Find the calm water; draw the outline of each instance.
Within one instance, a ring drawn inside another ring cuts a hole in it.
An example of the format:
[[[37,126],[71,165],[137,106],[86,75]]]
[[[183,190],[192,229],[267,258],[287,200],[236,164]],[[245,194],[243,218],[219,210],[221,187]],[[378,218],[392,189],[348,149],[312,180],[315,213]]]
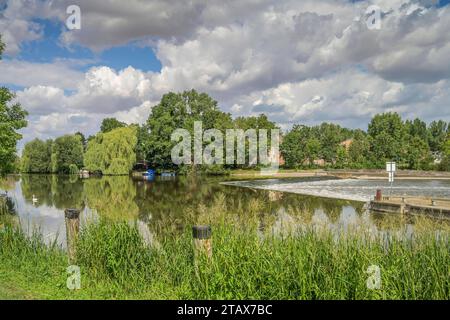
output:
[[[131,221],[136,221],[146,235],[151,237],[154,227],[162,218],[174,224],[174,228],[182,229],[184,225],[184,217],[189,212],[197,213],[201,205],[208,207],[219,193],[223,193],[228,208],[245,208],[254,198],[262,201],[261,215],[274,215],[277,220],[275,227],[284,221],[290,222],[289,209],[295,208],[309,213],[311,223],[326,224],[333,227],[339,227],[362,223],[377,230],[382,229],[385,215],[366,212],[363,202],[325,198],[308,195],[271,191],[262,189],[277,189],[282,190],[298,188],[329,191],[316,195],[329,195],[330,191],[348,194],[373,194],[379,182],[354,180],[353,186],[346,180],[326,180],[315,178],[290,179],[243,182],[232,182],[233,185],[224,184],[228,178],[201,178],[195,177],[157,178],[153,181],[136,181],[129,177],[111,177],[93,178],[82,180],[77,177],[50,175],[24,175],[9,178],[0,185],[0,191],[8,193],[15,206],[15,216],[28,232],[37,226],[48,240],[58,239],[60,243],[65,244],[64,208],[77,208],[81,210],[81,225],[88,219],[97,219],[101,217]],[[442,196],[449,196],[450,187],[449,182],[437,181],[409,181],[403,183],[402,188],[418,188],[428,192],[433,189]],[[33,203],[33,194],[37,201]]]

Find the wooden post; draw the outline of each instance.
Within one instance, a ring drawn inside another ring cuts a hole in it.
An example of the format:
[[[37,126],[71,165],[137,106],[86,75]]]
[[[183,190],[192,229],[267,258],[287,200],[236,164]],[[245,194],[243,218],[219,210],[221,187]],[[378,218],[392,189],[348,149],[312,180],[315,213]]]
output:
[[[7,197],[6,194],[1,194],[0,197],[0,215],[8,213],[7,201]]]
[[[66,237],[67,243],[67,248],[69,263],[74,263],[76,258],[76,242],[78,238],[79,228],[80,222],[79,218],[80,210],[76,209],[66,209],[65,212]]]
[[[211,226],[205,225],[201,225],[197,226],[193,226],[194,249],[196,257],[199,254],[206,254],[206,255],[210,260],[212,257],[212,241],[211,236],[212,232],[211,230]]]
[[[382,191],[381,189],[377,189],[376,191],[376,195],[375,200],[377,201],[381,201],[382,199]]]

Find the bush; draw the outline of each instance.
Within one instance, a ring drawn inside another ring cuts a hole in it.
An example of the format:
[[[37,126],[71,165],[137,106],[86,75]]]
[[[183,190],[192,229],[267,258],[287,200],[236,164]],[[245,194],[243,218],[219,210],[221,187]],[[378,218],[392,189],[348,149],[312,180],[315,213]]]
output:
[[[78,174],[79,173],[79,169],[78,169],[77,165],[73,164],[70,164],[69,167],[69,174],[74,175],[74,174]]]

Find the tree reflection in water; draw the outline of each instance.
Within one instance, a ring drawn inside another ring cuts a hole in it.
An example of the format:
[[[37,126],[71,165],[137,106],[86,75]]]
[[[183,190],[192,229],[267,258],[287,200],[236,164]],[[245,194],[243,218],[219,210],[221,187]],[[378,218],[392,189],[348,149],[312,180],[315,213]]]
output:
[[[230,215],[225,219],[238,219],[241,224],[256,224],[260,230],[268,230],[275,226],[295,223],[304,225],[313,224],[341,225],[348,226],[362,223],[369,224],[378,229],[386,228],[384,222],[389,219],[389,226],[396,225],[400,226],[411,223],[403,217],[382,215],[365,212],[363,203],[344,200],[330,199],[264,190],[232,186],[219,184],[228,178],[216,177],[184,176],[173,178],[157,177],[152,181],[136,180],[127,176],[105,176],[98,178],[80,179],[76,176],[40,175],[22,175],[19,182],[16,177],[4,182],[0,186],[1,190],[14,190],[21,192],[25,203],[32,204],[33,194],[38,200],[35,207],[52,207],[62,211],[66,208],[74,208],[90,210],[99,217],[112,221],[124,220],[129,221],[139,220],[142,228],[142,223],[150,227],[149,232],[158,233],[165,231],[180,232],[187,225],[216,217],[214,210],[222,210]],[[20,182],[20,189],[16,186]]]

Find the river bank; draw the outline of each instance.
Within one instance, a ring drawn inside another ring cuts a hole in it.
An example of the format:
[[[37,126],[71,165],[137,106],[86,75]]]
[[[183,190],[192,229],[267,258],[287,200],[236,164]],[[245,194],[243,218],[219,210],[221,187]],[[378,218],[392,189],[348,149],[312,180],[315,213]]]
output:
[[[387,172],[385,170],[377,169],[360,169],[356,170],[346,169],[318,169],[304,170],[284,169],[280,169],[273,173],[267,173],[263,171],[255,170],[235,170],[231,171],[230,176],[234,179],[262,179],[275,178],[279,179],[284,178],[322,177],[333,177],[349,179],[360,179],[383,180],[387,180],[388,176]],[[435,179],[450,180],[450,172],[434,171],[398,170],[395,174],[395,179],[406,180]]]

